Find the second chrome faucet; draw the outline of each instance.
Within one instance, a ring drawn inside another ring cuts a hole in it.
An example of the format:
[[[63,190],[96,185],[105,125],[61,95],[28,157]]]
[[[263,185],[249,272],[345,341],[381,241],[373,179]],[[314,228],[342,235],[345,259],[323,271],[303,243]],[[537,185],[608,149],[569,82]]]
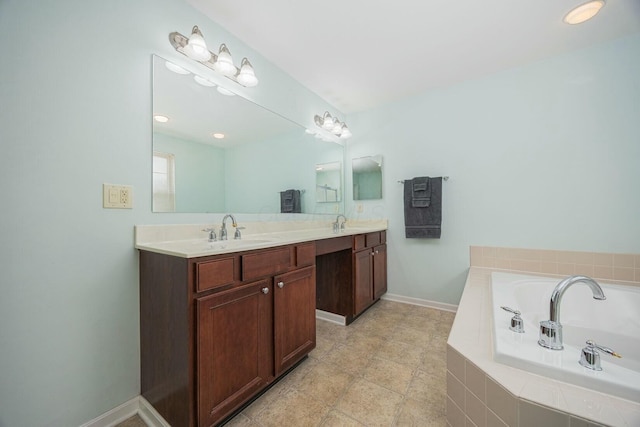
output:
[[[238,239],[237,240],[241,239],[241,234],[240,229],[241,231],[242,227],[238,227],[237,223],[233,215],[229,214],[228,214],[223,217],[221,228],[219,234],[219,239],[222,240],[227,240],[227,236],[226,221],[230,217],[232,221],[232,226],[236,229],[234,235],[234,239]]]

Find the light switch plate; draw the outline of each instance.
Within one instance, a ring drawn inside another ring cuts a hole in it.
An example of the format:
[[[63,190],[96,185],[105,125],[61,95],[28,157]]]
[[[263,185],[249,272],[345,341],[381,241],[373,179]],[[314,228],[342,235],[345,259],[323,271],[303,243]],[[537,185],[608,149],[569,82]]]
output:
[[[116,185],[103,183],[103,208],[126,209],[132,209],[133,201],[133,187],[126,185]]]

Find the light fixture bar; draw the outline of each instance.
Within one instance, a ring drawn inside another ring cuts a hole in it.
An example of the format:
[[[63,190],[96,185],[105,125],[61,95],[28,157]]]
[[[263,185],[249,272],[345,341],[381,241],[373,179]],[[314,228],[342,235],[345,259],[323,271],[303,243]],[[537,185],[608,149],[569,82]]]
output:
[[[252,87],[258,85],[258,80],[255,75],[253,68],[246,58],[242,60],[242,70],[231,63],[228,62],[231,57],[228,48],[222,43],[220,51],[225,53],[225,64],[229,67],[227,71],[221,72],[219,63],[217,66],[219,54],[209,51],[210,55],[207,60],[202,60],[197,57],[195,59],[187,47],[190,39],[177,32],[173,32],[169,34],[169,41],[176,51],[202,64],[208,68],[216,72],[221,74],[244,87]],[[194,34],[197,30],[198,37],[202,37],[200,31],[194,26]],[[249,78],[245,77],[249,74]]]
[[[345,123],[338,120],[337,117],[333,116],[327,111],[321,116],[317,115],[314,116],[314,122],[317,127],[321,129],[321,131],[311,131],[308,133],[314,133],[317,135],[323,132],[339,138],[343,140],[350,138],[352,134]]]

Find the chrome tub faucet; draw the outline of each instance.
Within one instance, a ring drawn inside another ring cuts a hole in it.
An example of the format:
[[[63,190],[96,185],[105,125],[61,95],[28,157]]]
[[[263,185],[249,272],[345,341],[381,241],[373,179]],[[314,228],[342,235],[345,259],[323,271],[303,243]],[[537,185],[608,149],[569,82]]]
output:
[[[593,298],[597,300],[605,300],[606,298],[599,284],[592,278],[585,276],[569,276],[557,284],[552,293],[550,301],[550,319],[545,321],[540,322],[539,340],[538,343],[540,346],[554,350],[563,350],[563,344],[562,325],[560,321],[560,307],[563,295],[569,287],[577,283],[583,283],[589,286],[593,294]]]

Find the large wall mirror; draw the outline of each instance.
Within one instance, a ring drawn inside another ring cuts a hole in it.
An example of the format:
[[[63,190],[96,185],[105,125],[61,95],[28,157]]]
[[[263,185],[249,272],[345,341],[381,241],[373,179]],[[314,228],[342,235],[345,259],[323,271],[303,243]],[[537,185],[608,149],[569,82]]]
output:
[[[377,155],[352,159],[353,200],[367,200],[382,199],[382,155]]]
[[[225,95],[209,82],[191,71],[182,70],[160,57],[153,56],[153,212],[269,213],[292,212],[283,205],[283,194],[299,194],[301,208],[294,211],[304,213],[332,213],[344,211],[343,200],[338,200],[329,205],[316,202],[316,165],[325,163],[342,162],[344,158],[344,147],[333,142],[323,141],[305,133],[305,128],[269,110],[227,90]],[[167,117],[169,121],[161,122],[154,120],[157,115]],[[230,90],[235,83],[229,82]]]

